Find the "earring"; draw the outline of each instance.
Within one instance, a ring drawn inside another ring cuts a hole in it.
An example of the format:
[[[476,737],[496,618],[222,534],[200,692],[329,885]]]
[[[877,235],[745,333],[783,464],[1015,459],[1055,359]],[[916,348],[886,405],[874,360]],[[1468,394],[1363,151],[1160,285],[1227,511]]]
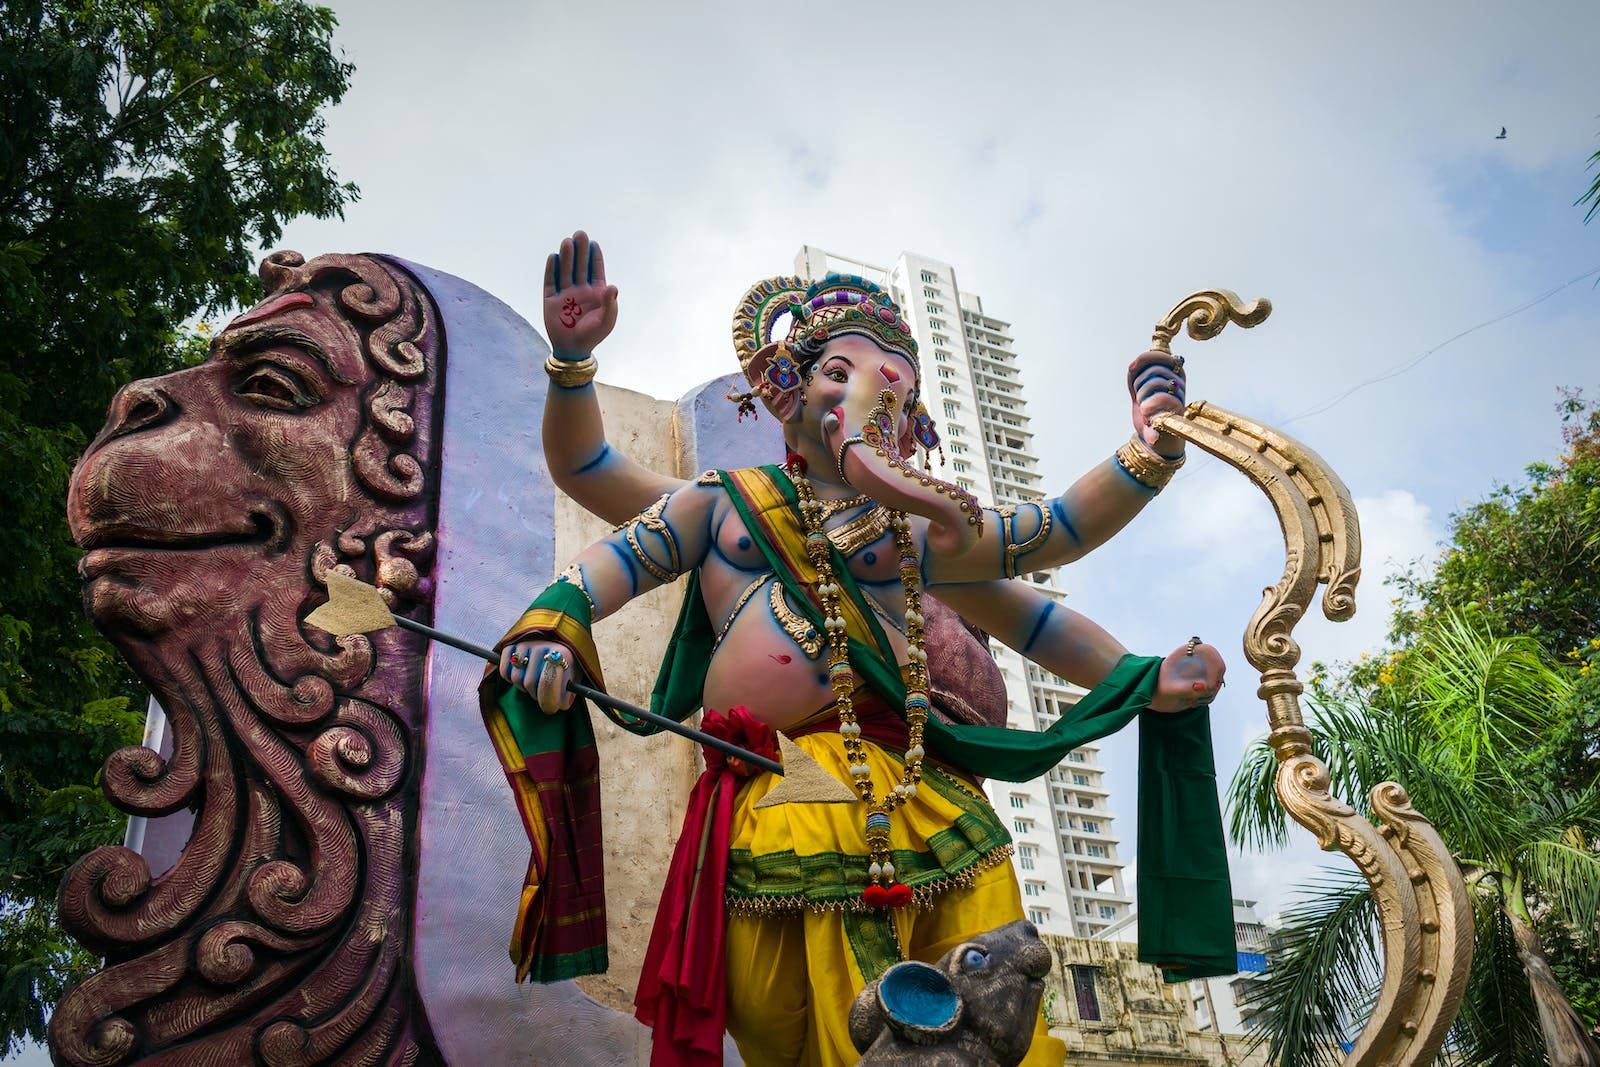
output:
[[[773,358],[769,360],[763,370],[762,376],[764,381],[762,392],[776,402],[778,395],[794,392],[801,384],[799,369],[786,348],[779,347]]]
[[[919,401],[913,411],[912,418],[912,430],[914,438],[924,449],[926,455],[937,449],[941,458],[941,466],[945,466],[945,458],[940,439],[930,415],[923,404]],[[931,462],[931,454],[927,457]]]

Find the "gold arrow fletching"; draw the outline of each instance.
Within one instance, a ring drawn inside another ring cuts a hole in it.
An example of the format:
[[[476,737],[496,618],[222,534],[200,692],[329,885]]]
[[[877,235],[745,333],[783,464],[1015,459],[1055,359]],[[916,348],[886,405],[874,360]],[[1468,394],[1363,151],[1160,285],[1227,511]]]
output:
[[[758,809],[792,803],[857,803],[859,798],[852,789],[831,775],[797,745],[781,732],[777,732],[781,761],[784,767],[784,774],[780,782],[753,806]]]
[[[315,610],[305,619],[308,624],[337,636],[372,632],[396,626],[395,619],[376,587],[331,570],[325,575],[329,601]]]

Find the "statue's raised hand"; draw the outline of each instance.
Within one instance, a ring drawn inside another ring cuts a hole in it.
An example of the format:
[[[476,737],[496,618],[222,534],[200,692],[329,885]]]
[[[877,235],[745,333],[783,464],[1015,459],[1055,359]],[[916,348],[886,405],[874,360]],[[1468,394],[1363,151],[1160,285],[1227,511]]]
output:
[[[543,304],[546,333],[557,359],[579,360],[591,353],[609,334],[615,325],[618,290],[606,283],[603,258],[600,247],[581,230],[562,242],[558,252],[548,257],[545,271]]]
[[[1211,704],[1223,685],[1226,668],[1220,652],[1196,637],[1164,658],[1159,674],[1157,688],[1149,706],[1152,711],[1173,712]]]
[[[1142,354],[1130,364],[1127,377],[1129,391],[1133,404],[1133,424],[1135,434],[1160,454],[1174,459],[1184,451],[1183,438],[1161,433],[1150,424],[1150,420],[1160,413],[1181,413],[1184,408],[1186,382],[1182,358],[1167,352],[1151,350]]]

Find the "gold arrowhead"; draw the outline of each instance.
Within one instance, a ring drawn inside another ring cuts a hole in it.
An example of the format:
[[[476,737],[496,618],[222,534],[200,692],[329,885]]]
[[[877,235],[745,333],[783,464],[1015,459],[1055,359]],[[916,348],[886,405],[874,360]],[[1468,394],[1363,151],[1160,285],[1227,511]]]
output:
[[[393,616],[377,588],[331,569],[325,576],[330,599],[307,616],[307,624],[338,636],[382,630],[396,625]]]
[[[790,803],[856,803],[859,799],[853,789],[838,780],[821,767],[819,763],[781,732],[777,732],[781,761],[784,766],[784,774],[781,781],[753,806],[758,809]]]

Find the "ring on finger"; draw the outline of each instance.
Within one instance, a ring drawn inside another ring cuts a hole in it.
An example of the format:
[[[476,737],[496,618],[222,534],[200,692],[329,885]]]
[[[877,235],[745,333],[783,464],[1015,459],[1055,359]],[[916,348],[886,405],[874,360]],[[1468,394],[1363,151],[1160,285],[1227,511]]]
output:
[[[536,697],[542,709],[553,711],[559,708],[562,687],[559,681],[560,676],[557,670],[552,669],[540,671],[536,687]]]

